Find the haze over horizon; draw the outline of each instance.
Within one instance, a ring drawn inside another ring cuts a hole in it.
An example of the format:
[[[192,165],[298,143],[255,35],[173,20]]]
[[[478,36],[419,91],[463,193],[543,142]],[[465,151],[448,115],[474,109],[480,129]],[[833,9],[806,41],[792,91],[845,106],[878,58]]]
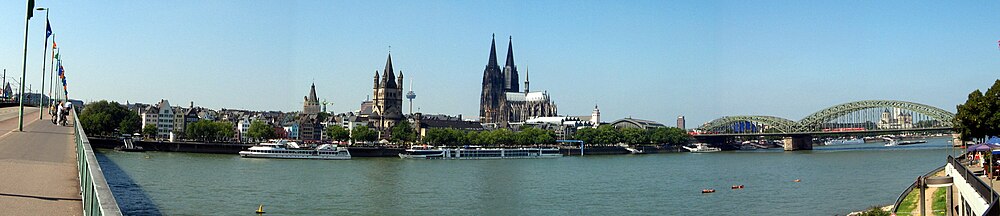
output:
[[[355,110],[371,94],[373,73],[383,68],[390,45],[394,69],[405,74],[405,93],[413,82],[415,111],[477,117],[483,70],[488,58],[491,35],[496,34],[498,57],[506,56],[508,37],[513,37],[514,58],[523,79],[529,71],[532,91],[548,91],[558,106],[560,115],[589,115],[595,104],[599,105],[605,122],[625,117],[655,120],[670,126],[678,115],[686,115],[689,128],[725,115],[771,115],[796,120],[821,109],[846,102],[875,99],[902,100],[926,104],[954,112],[973,89],[987,89],[1000,74],[1000,13],[1000,2],[919,2],[901,1],[855,2],[773,1],[611,2],[585,1],[574,4],[523,1],[429,2],[389,1],[368,2],[278,1],[247,2],[243,1],[135,1],[108,4],[38,0],[35,6],[52,8],[50,21],[63,57],[71,97],[87,101],[106,100],[153,103],[166,98],[173,105],[187,106],[190,101],[201,107],[259,110],[299,111],[310,84],[315,82],[319,97],[334,103],[330,110],[337,113]],[[6,68],[8,78],[21,75],[25,2],[15,1],[0,5],[0,21],[6,34],[0,34],[0,68]],[[40,11],[30,21],[26,82],[39,87],[46,12]]]

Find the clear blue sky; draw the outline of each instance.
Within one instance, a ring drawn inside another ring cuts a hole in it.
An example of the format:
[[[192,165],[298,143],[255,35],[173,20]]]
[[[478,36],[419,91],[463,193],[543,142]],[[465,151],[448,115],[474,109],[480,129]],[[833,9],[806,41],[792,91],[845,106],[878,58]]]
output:
[[[516,62],[522,73],[530,69],[533,90],[547,90],[554,98],[562,115],[588,115],[596,102],[607,121],[629,116],[660,121],[672,125],[677,115],[687,115],[689,128],[723,115],[755,114],[780,116],[796,120],[825,107],[856,100],[891,99],[924,103],[953,111],[972,89],[986,89],[1000,74],[1000,3],[993,1],[963,2],[903,1],[631,1],[376,1],[123,1],[114,3],[39,0],[36,6],[52,8],[51,19],[65,62],[71,96],[88,101],[101,99],[153,103],[162,98],[183,106],[192,101],[203,107],[298,111],[312,81],[316,83],[319,97],[333,102],[333,112],[354,111],[371,92],[372,74],[383,67],[390,44],[395,69],[402,70],[418,95],[414,106],[426,113],[477,115],[483,70],[488,58],[490,35],[496,33],[500,57],[506,55],[507,36],[513,36]],[[8,76],[21,73],[24,2],[10,0],[0,5],[0,67],[8,69]],[[38,12],[31,21],[27,80],[37,88],[40,78],[45,12]]]

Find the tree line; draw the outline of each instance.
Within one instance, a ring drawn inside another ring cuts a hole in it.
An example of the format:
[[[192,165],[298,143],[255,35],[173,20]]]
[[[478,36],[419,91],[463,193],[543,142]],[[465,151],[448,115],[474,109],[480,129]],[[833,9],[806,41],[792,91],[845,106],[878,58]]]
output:
[[[647,144],[657,144],[680,145],[687,144],[692,138],[685,130],[673,127],[663,127],[650,129],[630,128],[625,128],[617,129],[610,125],[602,125],[596,128],[584,128],[577,131],[574,136],[576,139],[581,140],[588,144],[612,144],[623,143],[640,145]]]
[[[471,131],[449,128],[433,128],[428,130],[422,141],[428,144],[450,146],[476,145],[481,146],[516,145],[551,144],[557,143],[554,132],[531,127],[525,127],[516,132],[506,129],[500,129],[489,131]]]
[[[957,105],[957,113],[954,119],[954,124],[956,132],[960,133],[963,140],[968,141],[980,138],[985,138],[991,136],[1000,136],[1000,78],[994,82],[994,84],[984,93],[977,89],[969,94],[965,103]]]

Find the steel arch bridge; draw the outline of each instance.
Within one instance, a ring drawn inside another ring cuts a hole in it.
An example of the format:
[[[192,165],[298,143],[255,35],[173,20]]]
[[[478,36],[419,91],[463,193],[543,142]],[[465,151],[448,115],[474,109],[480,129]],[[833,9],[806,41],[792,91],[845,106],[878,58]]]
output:
[[[727,116],[716,119],[703,125],[700,130],[713,133],[734,133],[734,127],[740,127],[744,124],[757,125],[755,133],[798,133],[821,132],[837,129],[849,128],[853,130],[875,131],[884,130],[900,130],[928,128],[952,128],[955,114],[939,108],[923,104],[905,101],[889,100],[865,100],[839,104],[816,112],[798,121],[794,121],[780,117],[752,115],[748,116]]]

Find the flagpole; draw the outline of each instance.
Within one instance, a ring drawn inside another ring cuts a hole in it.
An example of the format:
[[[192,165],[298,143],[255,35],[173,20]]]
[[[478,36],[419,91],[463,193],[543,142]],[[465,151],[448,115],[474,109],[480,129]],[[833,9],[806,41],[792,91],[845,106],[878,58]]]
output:
[[[26,63],[27,51],[28,33],[29,21],[31,17],[30,15],[26,15],[25,22],[23,54],[22,67],[22,74],[20,83],[19,96],[19,118],[18,131],[23,131],[24,109],[24,79],[26,75]],[[28,13],[32,13],[33,7],[33,0],[28,0],[27,9]]]
[[[45,39],[43,45],[44,46],[43,51],[43,57],[41,85],[39,93],[39,120],[43,119],[44,114],[43,110],[44,106],[44,100],[41,98],[44,97],[45,71],[47,51],[48,44],[48,40],[50,30],[49,21],[49,8],[39,8],[36,10],[42,10],[46,11],[46,32]]]
[[[53,72],[55,68],[55,60],[56,62],[55,56],[57,52],[57,48],[55,46],[53,49],[52,61],[50,61],[50,83],[49,100],[47,101],[50,107],[52,105],[53,97],[54,80],[54,76]],[[53,39],[53,44],[57,43],[56,42],[55,34],[52,35]]]

